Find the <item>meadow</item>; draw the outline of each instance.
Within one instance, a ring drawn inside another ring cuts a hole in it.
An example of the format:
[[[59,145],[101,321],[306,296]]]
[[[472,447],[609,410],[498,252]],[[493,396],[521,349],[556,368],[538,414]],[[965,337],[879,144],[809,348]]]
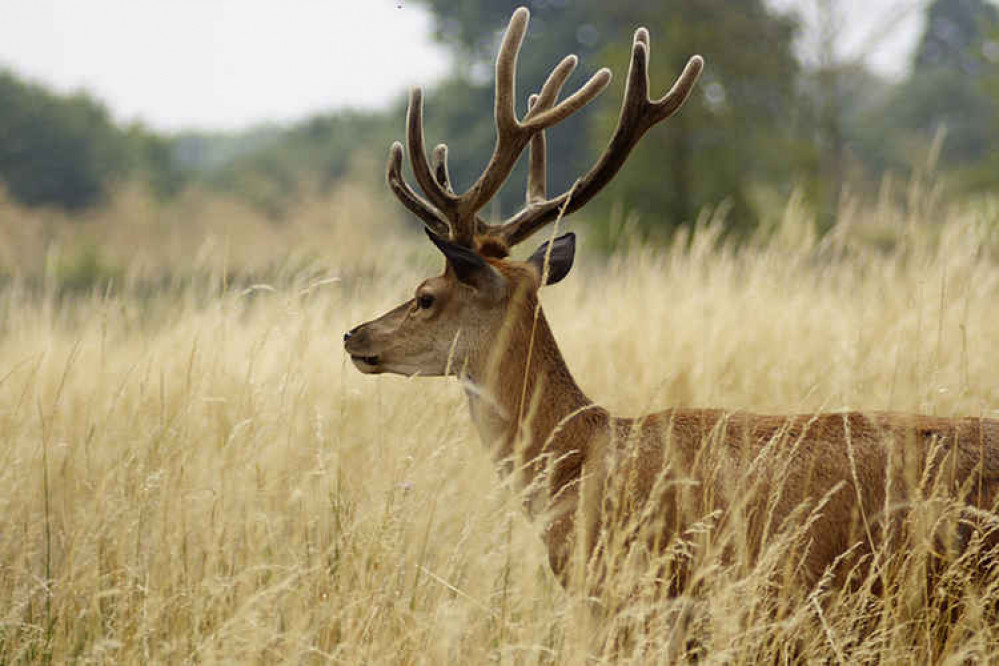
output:
[[[561,588],[549,571],[543,546],[509,482],[497,475],[470,422],[463,392],[455,380],[361,376],[342,351],[342,332],[407,298],[419,280],[440,270],[440,256],[382,194],[347,186],[302,205],[286,222],[271,222],[235,203],[192,197],[162,208],[139,193],[123,191],[104,209],[80,220],[0,204],[0,516],[0,662],[196,663],[513,664],[667,663],[678,655],[666,650],[677,601],[649,596],[611,616],[592,612],[593,601]],[[619,414],[636,414],[671,406],[707,406],[775,413],[853,409],[999,417],[999,201],[944,205],[929,187],[867,205],[843,204],[835,230],[819,238],[806,207],[795,196],[780,205],[767,228],[738,248],[721,239],[724,210],[704,213],[694,233],[655,248],[627,235],[610,258],[587,252],[585,228],[573,275],[543,292],[543,305],[571,370],[589,396]],[[964,583],[957,563],[949,580],[961,602],[950,619],[904,584],[882,593],[822,589],[791,605],[792,593],[769,585],[765,567],[706,563],[687,636],[703,663],[779,663],[785,660],[970,663],[999,660],[999,629],[989,619],[999,588]],[[624,641],[618,628],[637,617]]]

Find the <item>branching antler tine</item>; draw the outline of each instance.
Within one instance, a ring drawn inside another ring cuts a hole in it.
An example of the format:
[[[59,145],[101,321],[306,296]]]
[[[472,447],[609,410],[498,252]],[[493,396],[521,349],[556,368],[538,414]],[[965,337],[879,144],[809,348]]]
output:
[[[555,219],[565,204],[564,214],[570,214],[584,206],[616,175],[639,140],[649,128],[676,112],[687,99],[704,65],[703,59],[698,55],[692,56],[683,71],[667,94],[655,102],[649,101],[647,66],[649,50],[648,31],[641,27],[635,34],[632,50],[632,57],[618,124],[606,148],[596,163],[577,183],[571,191],[571,200],[568,192],[551,199],[540,201],[528,206],[502,224],[490,227],[488,233],[499,237],[510,246],[520,243],[542,226]],[[558,107],[533,118],[531,122],[540,122],[547,114],[557,111]]]
[[[699,55],[694,55],[688,61],[683,71],[671,88],[663,97],[653,103],[657,110],[653,124],[671,115],[683,105],[689,96],[704,66],[704,59]]]
[[[442,143],[436,146],[433,152],[434,175],[436,180],[440,186],[450,193],[453,191],[447,165],[447,145]]]
[[[529,144],[529,167],[527,185],[526,200],[528,205],[543,201],[546,197],[547,188],[546,177],[546,142],[544,130],[540,130],[533,134]],[[532,94],[529,98],[529,112],[537,108],[542,102],[540,96]]]
[[[568,55],[555,67],[542,87],[538,97],[539,103],[529,108],[529,112],[525,117],[525,121],[530,120],[536,114],[547,110],[553,106],[563,86],[578,64],[578,58],[574,55]]]
[[[547,200],[545,129],[561,121],[593,100],[606,88],[612,78],[609,69],[601,69],[574,93],[558,103],[559,94],[579,61],[575,56],[565,56],[553,70],[538,95],[532,95],[523,122],[516,115],[516,70],[518,55],[529,24],[529,11],[522,7],[515,11],[504,34],[496,60],[494,112],[497,135],[493,153],[482,173],[462,195],[455,195],[447,167],[447,148],[442,144],[434,148],[432,168],[423,143],[422,93],[418,87],[412,90],[407,118],[407,139],[413,173],[428,202],[416,195],[401,176],[402,147],[393,146],[388,169],[388,182],[399,199],[437,234],[446,225],[451,240],[467,247],[476,247],[476,236],[490,236],[512,247],[561,213],[569,214],[581,208],[615,176],[640,138],[652,126],[676,112],[688,98],[704,64],[700,56],[693,56],[669,91],[656,102],[648,97],[649,32],[643,27],[635,32],[627,81],[618,124],[604,152],[590,170],[576,182],[571,191]],[[487,225],[477,213],[496,194],[512,170],[523,150],[530,147],[526,208],[500,225]]]
[[[633,37],[633,43],[641,43],[645,45],[648,57],[651,57],[651,50],[649,32],[647,28],[643,26],[637,28]]]
[[[542,112],[529,120],[524,122],[522,126],[532,130],[543,129],[558,123],[590,102],[606,88],[611,79],[611,73],[609,69],[603,68],[593,75],[588,82],[572,95],[564,100],[553,108]]]
[[[633,116],[638,115],[648,103],[648,91],[649,87],[648,64],[650,51],[648,31],[644,28],[639,28],[635,33],[621,113],[622,120],[627,113]]]
[[[658,100],[652,101],[649,97],[648,63],[651,57],[651,48],[648,30],[641,26],[634,34],[632,57],[626,87],[624,107],[622,111],[622,119],[627,114],[632,117],[641,117],[646,127],[650,127],[676,112],[687,99],[703,68],[704,62],[702,56],[694,55],[689,59],[683,71],[666,94]]]
[[[529,19],[529,11],[524,7],[520,7],[514,12],[504,36],[497,56],[495,74],[495,121],[501,132],[512,130],[518,126],[515,108],[515,81],[517,57],[526,32]]]
[[[422,115],[422,92],[420,88],[416,87],[411,90],[410,101],[407,116],[407,139],[409,151],[410,163],[417,182],[431,203],[444,213],[453,208],[455,200],[453,196],[449,196],[446,190],[440,186],[434,177],[425,152],[424,143]]]
[[[394,142],[390,149],[386,169],[386,180],[391,190],[407,209],[423,221],[426,227],[436,234],[444,238],[449,238],[450,228],[447,222],[441,218],[428,202],[421,198],[405,181],[402,174],[403,146],[398,142]]]
[[[492,155],[483,172],[465,193],[456,198],[455,215],[459,220],[470,220],[494,196],[508,176],[530,138],[530,131],[523,128],[516,118],[515,103],[515,75],[517,55],[527,28],[529,13],[526,8],[521,7],[514,12],[504,36],[496,62],[495,101],[495,120],[497,132],[497,141]],[[463,221],[460,228],[455,229],[455,238],[464,243],[470,243],[477,227],[469,221],[470,228],[466,229]]]

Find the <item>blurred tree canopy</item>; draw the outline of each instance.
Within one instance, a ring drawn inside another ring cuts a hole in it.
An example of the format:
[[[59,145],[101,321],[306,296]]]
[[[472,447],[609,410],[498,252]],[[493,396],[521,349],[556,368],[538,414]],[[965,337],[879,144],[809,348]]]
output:
[[[999,66],[999,43],[992,40],[999,25],[999,9],[984,0],[935,0],[928,8],[927,25],[916,54],[911,78],[896,92],[895,112],[901,128],[929,137],[941,127],[947,132],[940,160],[944,167],[960,167],[974,164],[990,156],[996,149],[990,138],[994,133],[994,125],[999,115],[999,100],[988,89],[990,74],[993,78]]]
[[[315,116],[275,134],[273,129],[250,132],[248,144],[244,142],[241,150],[224,143],[213,146],[201,144],[201,160],[210,162],[202,168],[201,181],[208,187],[241,197],[276,219],[285,214],[295,201],[307,194],[309,188],[323,192],[336,182],[346,177],[356,155],[361,152],[384,154],[390,143],[390,128],[388,115],[347,111]],[[377,161],[377,169],[372,169],[366,176],[374,183],[383,178],[383,162]],[[185,145],[189,158],[194,149],[195,138],[188,136]],[[228,148],[228,154],[218,155],[220,147],[223,152]]]
[[[890,171],[904,174],[924,162],[939,133],[942,143],[936,167],[946,173],[956,194],[992,190],[999,185],[999,160],[996,156],[999,139],[999,9],[984,0],[935,0],[927,6],[926,26],[915,55],[909,77],[894,86],[880,81],[864,87],[864,93],[851,97],[860,101],[861,109],[846,122],[849,145],[867,177]],[[867,91],[877,92],[873,98]]]
[[[926,27],[906,80],[886,81],[864,67],[862,59],[842,60],[836,53],[837,0],[809,0],[820,13],[820,57],[803,62],[795,53],[796,18],[774,12],[764,0],[674,0],[657,4],[638,0],[531,0],[532,20],[518,63],[518,106],[523,114],[528,94],[539,89],[554,65],[568,52],[580,55],[580,66],[565,89],[571,92],[603,65],[615,72],[612,86],[588,107],[548,131],[549,193],[563,192],[595,162],[617,123],[633,31],[644,24],[652,33],[651,96],[663,95],[693,53],[702,53],[708,66],[685,108],[647,134],[611,185],[585,211],[600,239],[611,242],[622,215],[631,215],[647,236],[668,236],[681,225],[692,223],[705,206],[725,206],[731,232],[747,232],[795,187],[804,192],[824,230],[834,223],[844,185],[865,195],[876,190],[884,172],[907,174],[923,162],[941,127],[946,135],[939,162],[956,194],[995,190],[999,182],[999,11],[990,0],[932,0],[926,7]],[[193,185],[244,199],[279,220],[301,198],[351,176],[374,184],[382,181],[384,157],[391,141],[405,139],[405,96],[384,112],[339,111],[313,116],[289,127],[264,126],[237,133],[190,132],[162,136],[138,126],[118,127],[101,104],[84,94],[58,95],[0,70],[0,182],[14,198],[28,205],[57,205],[74,210],[99,203],[119,181],[139,181],[164,198]],[[525,0],[420,0],[434,16],[435,36],[456,54],[454,73],[425,92],[424,114],[427,143],[448,142],[451,173],[457,189],[466,188],[483,169],[494,146],[493,63],[499,40],[514,8]],[[522,205],[526,176],[526,157],[485,215],[510,214]]]
[[[127,176],[144,178],[157,193],[168,194],[176,191],[182,184],[183,176],[173,163],[170,142],[137,126],[124,129],[115,126],[103,105],[84,94],[62,96],[49,92],[40,86],[24,82],[8,72],[0,71],[0,165],[0,180],[15,199],[29,205],[57,205],[69,209],[78,209],[92,205],[102,200],[116,181]]]
[[[0,109],[0,175],[11,194],[18,200],[30,205],[59,203],[67,208],[82,208],[104,197],[108,183],[125,170],[124,143],[112,124],[105,109],[85,95],[60,98],[37,86],[21,82],[9,73],[0,73],[0,97],[4,102]]]

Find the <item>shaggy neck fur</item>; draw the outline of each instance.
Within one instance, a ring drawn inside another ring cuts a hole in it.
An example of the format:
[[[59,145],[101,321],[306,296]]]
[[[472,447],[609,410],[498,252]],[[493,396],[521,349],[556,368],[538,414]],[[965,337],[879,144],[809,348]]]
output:
[[[514,304],[509,308],[511,319],[499,332],[491,351],[474,355],[469,359],[468,374],[470,381],[466,388],[472,417],[484,442],[504,472],[516,474],[518,486],[528,489],[528,509],[538,508],[535,500],[542,499],[544,504],[558,497],[567,486],[578,482],[595,425],[607,426],[608,414],[585,395],[571,376],[533,290],[523,290],[524,305]]]

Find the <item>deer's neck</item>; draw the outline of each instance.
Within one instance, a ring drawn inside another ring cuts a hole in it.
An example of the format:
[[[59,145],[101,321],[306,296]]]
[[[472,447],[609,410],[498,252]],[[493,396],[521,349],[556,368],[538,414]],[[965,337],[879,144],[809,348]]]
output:
[[[470,358],[468,367],[470,382],[466,389],[472,417],[484,442],[504,471],[516,473],[520,485],[528,486],[546,469],[553,473],[547,484],[549,492],[559,490],[550,486],[570,483],[576,479],[587,454],[587,445],[595,436],[595,428],[606,427],[607,414],[587,397],[573,379],[540,307],[534,302],[521,310],[530,312],[518,321],[512,321],[491,352]]]

